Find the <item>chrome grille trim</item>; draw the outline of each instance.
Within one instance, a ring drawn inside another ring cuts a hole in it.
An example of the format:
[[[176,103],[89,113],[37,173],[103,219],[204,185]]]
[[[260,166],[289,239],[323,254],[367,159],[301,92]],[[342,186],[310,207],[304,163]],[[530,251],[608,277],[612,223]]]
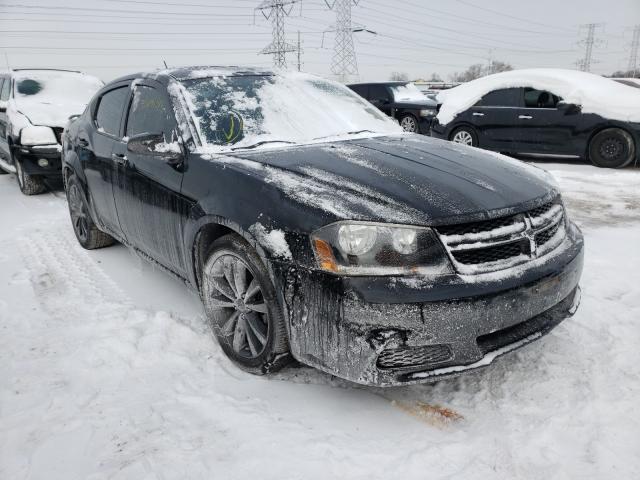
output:
[[[523,213],[488,221],[465,224],[435,228],[456,270],[463,274],[475,274],[491,272],[513,267],[543,256],[559,246],[565,238],[565,215],[563,205],[557,200]]]

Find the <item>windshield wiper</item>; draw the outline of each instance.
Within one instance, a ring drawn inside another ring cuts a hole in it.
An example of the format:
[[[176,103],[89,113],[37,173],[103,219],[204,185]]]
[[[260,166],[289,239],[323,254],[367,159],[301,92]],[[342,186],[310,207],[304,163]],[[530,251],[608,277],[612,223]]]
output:
[[[320,140],[322,139],[334,137],[342,135],[356,135],[362,133],[377,133],[375,132],[367,129],[363,129],[363,130],[352,131],[343,133],[324,136],[318,137],[313,138],[312,140]]]
[[[292,144],[296,143],[291,141],[277,140],[264,140],[248,146],[236,147],[231,148],[231,150],[236,151],[234,150],[248,149],[252,149],[265,144],[272,143],[281,143]]]

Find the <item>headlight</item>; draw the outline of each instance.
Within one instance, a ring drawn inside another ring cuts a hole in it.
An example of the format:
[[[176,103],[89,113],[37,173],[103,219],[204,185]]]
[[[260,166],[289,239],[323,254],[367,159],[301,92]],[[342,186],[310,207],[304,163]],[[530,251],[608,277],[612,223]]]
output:
[[[420,110],[420,116],[424,117],[428,117],[435,116],[436,114],[436,109],[424,109]]]
[[[365,222],[350,221],[331,224],[316,231],[310,236],[319,268],[329,272],[345,275],[391,275],[414,274],[439,275],[447,274],[452,272],[449,260],[435,233],[429,228]]]
[[[58,143],[53,130],[49,127],[29,125],[23,128],[20,133],[20,143],[25,146],[40,145],[49,145]]]

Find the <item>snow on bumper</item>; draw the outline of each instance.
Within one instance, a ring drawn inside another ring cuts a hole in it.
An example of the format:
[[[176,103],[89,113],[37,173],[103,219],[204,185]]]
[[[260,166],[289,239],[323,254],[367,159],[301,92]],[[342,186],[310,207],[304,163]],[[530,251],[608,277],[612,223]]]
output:
[[[357,288],[347,280],[315,272],[292,271],[287,277],[285,299],[289,315],[290,352],[301,362],[345,379],[366,385],[389,386],[433,381],[487,365],[496,357],[539,338],[574,313],[579,296],[579,283],[583,262],[582,238],[577,232],[564,250],[553,262],[553,271],[535,279],[507,289],[494,287],[491,293],[458,296],[448,285],[444,291],[437,285],[427,286],[386,279],[386,295],[380,293],[379,279],[359,280]]]

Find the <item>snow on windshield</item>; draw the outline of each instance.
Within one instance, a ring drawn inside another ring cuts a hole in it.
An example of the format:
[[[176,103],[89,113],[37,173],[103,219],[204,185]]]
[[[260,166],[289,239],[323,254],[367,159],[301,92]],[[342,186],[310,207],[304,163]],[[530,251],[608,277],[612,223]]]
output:
[[[429,100],[428,99],[425,94],[418,89],[414,83],[408,83],[403,85],[393,85],[390,87],[393,93],[394,99],[397,102],[420,102],[422,103]]]
[[[206,78],[190,78],[182,81],[185,95],[205,151],[219,151],[252,146],[262,142],[284,142],[301,144],[349,138],[359,134],[368,135],[401,133],[402,129],[384,114],[343,85],[307,74],[288,73],[279,75],[246,75]]]
[[[31,71],[17,71],[13,74],[15,78],[14,91],[14,101],[18,110],[28,117],[32,124],[39,125],[64,127],[69,116],[82,113],[86,105],[94,94],[103,86],[103,82],[97,78],[76,72],[33,70]]]
[[[549,92],[559,97],[566,103],[581,105],[583,113],[594,113],[606,118],[624,121],[640,121],[640,90],[636,91],[605,77],[585,72],[557,69],[524,69],[495,74],[478,79],[439,93],[438,100],[442,105],[437,118],[441,124],[448,124],[459,114],[475,104],[486,94],[497,89],[520,87],[528,87]]]

